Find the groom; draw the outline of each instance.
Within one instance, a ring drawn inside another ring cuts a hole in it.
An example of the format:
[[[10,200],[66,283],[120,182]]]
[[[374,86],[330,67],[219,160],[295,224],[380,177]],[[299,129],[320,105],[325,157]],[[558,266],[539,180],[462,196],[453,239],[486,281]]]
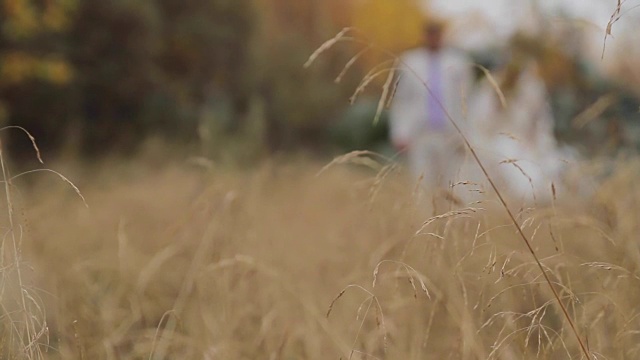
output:
[[[400,59],[400,78],[390,110],[390,127],[391,141],[397,150],[406,153],[411,172],[417,181],[420,176],[428,190],[435,190],[448,187],[455,180],[456,172],[462,161],[460,150],[462,145],[460,136],[456,132],[447,114],[460,126],[464,126],[463,109],[472,84],[472,72],[471,61],[462,53],[444,46],[445,23],[442,19],[430,18],[425,23],[423,31],[423,45],[405,52]]]

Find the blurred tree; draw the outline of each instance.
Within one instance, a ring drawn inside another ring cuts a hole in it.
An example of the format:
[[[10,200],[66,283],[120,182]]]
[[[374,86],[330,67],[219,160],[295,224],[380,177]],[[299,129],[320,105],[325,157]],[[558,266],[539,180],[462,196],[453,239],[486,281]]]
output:
[[[245,113],[252,88],[250,56],[255,19],[253,0],[143,0],[139,1],[117,0],[108,1],[92,0],[3,0],[0,5],[0,116],[4,116],[5,123],[21,125],[32,131],[44,148],[58,148],[66,143],[77,144],[77,151],[87,155],[105,153],[111,150],[132,150],[145,136],[158,133],[176,139],[193,139],[196,131],[199,105],[205,101],[206,94],[212,87],[229,95],[235,113]]]
[[[133,150],[147,136],[157,134],[176,140],[193,140],[202,131],[203,113],[209,113],[208,121],[218,122],[221,128],[211,141],[243,132],[237,130],[252,127],[262,132],[262,138],[272,151],[299,146],[315,146],[324,143],[326,131],[348,106],[347,100],[363,76],[362,64],[358,61],[343,79],[343,85],[337,86],[333,82],[347,62],[361,47],[348,43],[340,43],[322,55],[310,70],[302,67],[310,54],[325,41],[352,22],[356,2],[339,0],[109,0],[1,0],[0,9],[0,121],[4,116],[6,123],[24,126],[34,133],[49,155],[64,146],[80,154],[90,155]],[[29,146],[28,140],[16,142],[16,151]],[[262,126],[247,125],[247,119]]]
[[[416,0],[363,0],[355,3],[352,10],[352,20],[353,26],[360,30],[372,44],[381,49],[397,54],[409,48],[417,46],[422,42],[422,29],[425,18],[425,14]],[[371,68],[384,60],[388,59],[388,55],[384,55],[374,51],[364,55],[363,59],[367,68]]]
[[[339,122],[332,125],[329,130],[331,144],[335,146],[338,153],[344,153],[356,150],[371,150],[392,157],[395,151],[388,141],[388,112],[383,111],[377,124],[373,124],[372,121],[375,117],[378,105],[378,99],[371,97],[363,97],[346,110],[342,115]]]
[[[305,70],[302,66],[315,49],[345,26],[348,19],[350,5],[348,1],[334,0],[313,0],[309,1],[287,0],[260,0],[262,19],[258,52],[262,55],[259,64],[259,96],[264,102],[266,143],[272,152],[285,148],[302,145],[309,147],[317,147],[326,143],[326,131],[331,124],[338,121],[339,115],[348,106],[347,99],[363,75],[355,66],[343,80],[343,84],[339,86],[333,81],[354,53],[352,44],[340,44],[323,53],[311,68]],[[332,13],[340,12],[341,16],[333,17]]]
[[[33,1],[29,0],[5,0],[0,3],[0,77],[0,125],[22,125],[29,129],[38,139],[43,148],[54,147],[62,141],[61,133],[54,129],[63,127],[70,110],[66,94],[74,77],[73,70],[65,55],[65,39],[76,4],[74,0]],[[8,133],[11,138],[10,143],[17,153],[27,148],[32,155],[31,145],[28,139],[17,133]]]
[[[70,58],[77,74],[75,85],[75,91],[78,120],[73,126],[82,130],[75,132],[83,137],[81,151],[85,153],[94,154],[110,150],[115,146],[124,150],[131,149],[140,138],[143,130],[140,121],[143,106],[159,85],[158,67],[155,61],[161,49],[160,27],[161,19],[157,7],[153,1],[102,0],[84,0],[79,3],[68,38]]]
[[[622,150],[640,150],[640,141],[636,134],[640,131],[638,125],[640,100],[626,84],[616,82],[610,78],[606,78],[591,69],[578,52],[570,52],[566,45],[566,33],[555,34],[549,30],[536,36],[518,34],[513,37],[508,48],[511,54],[519,52],[537,61],[539,65],[539,74],[546,84],[551,105],[554,111],[556,136],[561,142],[569,144],[580,149],[584,154],[592,156],[610,155]]]
[[[250,95],[254,86],[252,79],[255,75],[252,69],[251,52],[255,30],[256,14],[253,1],[249,0],[158,0],[163,16],[162,36],[164,40],[164,47],[159,59],[165,82],[171,85],[180,99],[185,97],[198,104],[212,91],[223,91],[229,96],[233,110],[232,128],[241,124],[244,116],[248,110]]]
[[[91,152],[102,151],[110,142],[133,149],[145,136],[152,134],[165,135],[174,140],[194,139],[198,123],[198,112],[212,87],[229,95],[233,106],[234,119],[240,119],[246,110],[250,91],[250,49],[255,15],[252,0],[152,0],[132,2],[125,0],[114,1],[84,0],[78,12],[73,33],[74,62],[83,81],[79,83],[80,93],[85,94],[82,102],[84,110],[82,118],[86,121],[87,144]]]

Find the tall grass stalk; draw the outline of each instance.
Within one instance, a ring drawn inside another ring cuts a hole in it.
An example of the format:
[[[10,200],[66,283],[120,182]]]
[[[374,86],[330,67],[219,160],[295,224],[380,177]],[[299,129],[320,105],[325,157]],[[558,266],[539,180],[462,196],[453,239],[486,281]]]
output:
[[[14,207],[12,197],[12,185],[11,177],[7,168],[4,154],[2,141],[0,139],[0,165],[2,172],[7,210],[9,228],[8,235],[11,239],[12,255],[12,264],[7,264],[3,266],[5,270],[12,267],[15,271],[18,291],[19,293],[19,311],[21,320],[14,320],[12,314],[6,314],[3,316],[8,316],[12,325],[11,327],[19,341],[19,346],[22,347],[21,352],[29,359],[44,359],[38,339],[46,332],[47,327],[45,319],[38,319],[36,315],[32,312],[28,302],[33,301],[32,306],[38,306],[33,297],[29,295],[30,290],[25,284],[23,280],[22,267],[23,267],[20,248],[20,243],[15,232],[20,230],[14,220]],[[37,329],[37,320],[42,321],[41,328]],[[20,328],[24,325],[24,330]]]
[[[0,301],[5,321],[5,331],[9,331],[9,342],[5,354],[9,358],[44,359],[49,347],[49,330],[47,320],[47,314],[43,302],[30,282],[26,281],[23,272],[25,265],[22,256],[22,244],[24,233],[24,226],[16,219],[15,210],[15,200],[12,194],[15,189],[14,180],[22,176],[39,172],[46,172],[53,173],[74,189],[86,207],[88,207],[84,197],[76,185],[60,173],[52,169],[44,168],[31,170],[12,176],[7,161],[4,144],[0,138],[0,166],[4,188],[4,198],[6,202],[7,219],[8,227],[4,237],[10,239],[10,257],[5,251],[6,243],[4,239],[1,246],[2,262],[2,280]],[[0,133],[9,130],[18,130],[26,135],[32,144],[38,163],[44,164],[36,140],[25,128],[18,126],[7,126],[0,129]],[[16,303],[12,303],[12,295],[7,292],[18,292]],[[15,273],[15,279],[11,276]],[[3,338],[3,344],[7,339]],[[12,309],[17,306],[17,310]]]
[[[582,352],[587,359],[592,358],[584,340],[582,339],[566,306],[563,302],[548,273],[541,261],[535,249],[531,246],[531,241],[524,232],[506,201],[504,196],[483,162],[479,157],[474,146],[470,142],[456,121],[445,106],[433,93],[430,87],[426,82],[421,80],[422,84],[444,113],[449,123],[453,126],[472,156],[474,161],[480,169],[496,195],[501,205],[529,253],[533,259],[543,277],[546,284],[551,291],[556,302],[560,308],[564,317],[568,323]],[[332,39],[322,44],[320,48],[314,52],[305,65],[307,68],[317,58],[319,54],[330,49],[338,40],[342,39],[351,28],[346,28]],[[392,62],[394,66],[386,70],[392,75],[396,69],[395,64],[400,64],[410,71],[413,76],[419,78],[416,72],[403,62],[401,58],[394,54],[383,49],[377,49],[393,59],[386,62]],[[382,95],[380,98],[376,116],[376,120],[379,116],[379,113],[383,110],[380,104],[388,104],[390,100],[387,96],[393,95],[393,92],[387,91],[390,83],[389,79],[385,84]],[[383,70],[377,70],[375,73],[366,77],[356,91],[351,100],[352,103],[365,86],[370,82],[372,78],[384,72]],[[373,44],[368,44],[367,49],[375,47]],[[501,95],[502,93],[498,87],[497,93]],[[493,80],[491,84],[496,84]]]

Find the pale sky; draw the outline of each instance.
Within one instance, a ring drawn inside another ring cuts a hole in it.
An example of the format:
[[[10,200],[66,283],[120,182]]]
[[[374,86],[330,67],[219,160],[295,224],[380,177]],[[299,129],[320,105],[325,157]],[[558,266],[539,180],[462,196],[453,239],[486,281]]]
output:
[[[618,0],[423,0],[425,5],[435,10],[438,14],[455,19],[465,19],[472,18],[474,14],[482,14],[490,25],[483,31],[479,25],[468,25],[472,31],[463,30],[458,39],[459,45],[469,48],[485,46],[492,42],[498,42],[507,37],[519,27],[526,27],[531,25],[532,4],[537,5],[542,11],[547,19],[555,20],[559,10],[568,15],[585,33],[585,40],[588,50],[586,55],[595,60],[600,58],[605,30],[613,12],[616,8]],[[640,0],[622,0],[622,18],[612,26],[613,37],[609,37],[607,41],[607,52],[613,53],[617,48],[640,47]]]

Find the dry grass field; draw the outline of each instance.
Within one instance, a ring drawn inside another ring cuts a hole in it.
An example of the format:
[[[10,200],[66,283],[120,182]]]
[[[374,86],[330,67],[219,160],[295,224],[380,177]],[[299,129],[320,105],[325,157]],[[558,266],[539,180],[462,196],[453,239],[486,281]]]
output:
[[[52,174],[31,174],[29,185],[16,178],[10,187],[11,208],[2,200],[2,311],[0,353],[4,359],[533,359],[582,359],[584,354],[534,260],[497,201],[490,199],[470,207],[454,207],[441,198],[434,202],[417,195],[399,170],[380,177],[378,171],[347,164],[336,165],[318,174],[326,163],[268,161],[253,169],[205,168],[184,162],[151,167],[138,164],[101,166],[89,171],[60,170],[78,185],[88,204],[88,209],[70,186]],[[628,161],[603,180],[591,197],[583,201],[561,196],[550,206],[513,209],[575,324],[579,335],[594,359],[637,359],[640,355],[640,256],[639,246],[640,192],[638,184],[639,163]]]

